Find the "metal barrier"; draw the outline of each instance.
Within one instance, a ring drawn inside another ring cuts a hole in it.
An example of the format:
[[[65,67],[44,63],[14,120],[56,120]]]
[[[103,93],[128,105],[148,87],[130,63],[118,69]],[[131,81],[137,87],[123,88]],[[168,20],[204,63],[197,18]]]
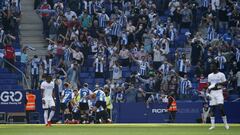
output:
[[[27,80],[25,73],[24,73],[18,68],[14,65],[10,63],[10,62],[3,58],[1,58],[1,59],[12,67],[16,70],[21,73],[22,77],[22,81],[23,85],[24,86],[28,89],[30,89],[30,86]]]

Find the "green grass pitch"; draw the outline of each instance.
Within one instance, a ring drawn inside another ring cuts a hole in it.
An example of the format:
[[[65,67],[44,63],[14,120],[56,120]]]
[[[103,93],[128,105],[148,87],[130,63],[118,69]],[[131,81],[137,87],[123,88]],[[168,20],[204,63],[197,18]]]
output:
[[[208,124],[205,125],[201,124],[112,124],[78,125],[52,125],[52,127],[48,128],[43,125],[38,125],[15,124],[11,125],[0,125],[0,135],[240,135],[240,124],[230,124],[230,129],[225,131],[223,124],[218,124],[214,130],[210,131],[208,129],[210,125]]]

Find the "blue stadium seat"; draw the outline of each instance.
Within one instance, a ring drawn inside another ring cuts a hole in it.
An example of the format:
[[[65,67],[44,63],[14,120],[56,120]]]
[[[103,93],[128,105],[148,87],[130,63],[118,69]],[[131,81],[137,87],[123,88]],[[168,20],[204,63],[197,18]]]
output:
[[[185,28],[182,28],[180,31],[181,34],[185,34],[186,32],[190,32],[190,30]]]
[[[161,23],[162,22],[166,22],[168,17],[166,16],[160,16]]]
[[[89,78],[89,73],[80,73],[79,77],[80,75],[80,78]]]
[[[138,71],[138,67],[136,66],[132,66],[131,69],[132,72],[134,72]]]
[[[122,71],[129,71],[129,67],[122,67]]]
[[[19,90],[23,89],[23,87],[18,85],[0,85],[0,89],[3,90]]]
[[[6,79],[7,76],[7,79],[19,79],[20,78],[19,75],[14,74],[10,73],[3,73],[5,74],[0,74],[0,79]]]
[[[131,73],[132,72],[123,72],[122,76],[125,78],[130,77]]]
[[[95,83],[99,83],[100,84],[105,83],[104,78],[97,78],[96,80],[95,78]]]
[[[15,79],[1,79],[0,81],[0,85],[6,85],[4,84],[12,85],[17,84],[17,80]]]
[[[94,79],[84,79],[83,81],[86,83],[90,84],[94,83]]]
[[[0,69],[0,73],[11,73],[7,70],[9,69],[1,68]]]
[[[90,72],[94,72],[95,68],[94,70],[94,67],[89,67],[88,71]]]
[[[165,16],[169,16],[170,12],[170,10],[165,10],[164,13]]]

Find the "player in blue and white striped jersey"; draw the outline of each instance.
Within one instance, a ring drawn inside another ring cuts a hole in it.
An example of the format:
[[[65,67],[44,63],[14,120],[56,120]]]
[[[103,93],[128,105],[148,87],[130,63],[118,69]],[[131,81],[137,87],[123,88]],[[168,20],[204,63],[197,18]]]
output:
[[[86,83],[84,83],[83,86],[84,87],[79,90],[80,99],[79,106],[80,110],[81,118],[83,122],[84,123],[88,123],[89,121],[89,97],[92,93],[92,91],[88,88],[88,84]]]
[[[61,112],[64,113],[64,112],[68,107],[71,100],[73,99],[74,95],[73,91],[74,90],[70,89],[70,84],[69,83],[65,83],[64,85],[64,89],[61,94],[61,98],[60,96],[61,102],[60,100],[61,104],[60,106],[61,108]]]
[[[106,123],[108,120],[108,114],[106,108],[106,96],[102,88],[96,87],[96,89],[93,94],[96,102],[95,101],[96,111],[96,119],[97,123]]]

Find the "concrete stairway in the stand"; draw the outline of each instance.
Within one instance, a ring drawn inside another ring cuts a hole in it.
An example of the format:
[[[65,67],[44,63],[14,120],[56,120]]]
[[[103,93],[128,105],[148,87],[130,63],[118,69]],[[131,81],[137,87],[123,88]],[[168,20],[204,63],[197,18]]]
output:
[[[37,15],[33,8],[34,2],[34,0],[22,0],[21,3],[22,11],[22,15],[20,29],[21,34],[20,37],[20,42],[22,46],[23,47],[28,45],[36,49],[36,51],[29,51],[27,52],[29,56],[30,60],[34,55],[37,55],[41,57],[46,55],[47,53],[47,49],[45,48],[47,44],[47,43],[44,38],[42,32],[43,32],[42,27],[42,21],[38,14]]]

